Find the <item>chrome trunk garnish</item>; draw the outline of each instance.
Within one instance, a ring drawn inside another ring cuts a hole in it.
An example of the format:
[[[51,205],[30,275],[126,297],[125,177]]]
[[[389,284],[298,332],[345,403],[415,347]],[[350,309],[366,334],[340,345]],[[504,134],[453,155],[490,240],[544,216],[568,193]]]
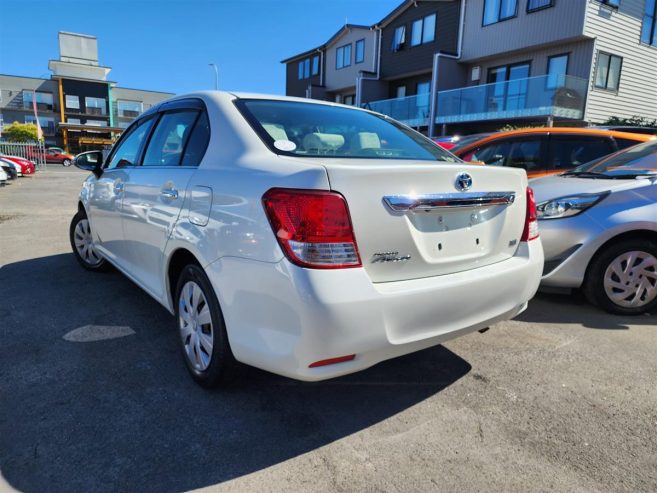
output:
[[[383,199],[387,206],[394,211],[412,211],[417,209],[422,210],[444,209],[453,208],[470,208],[483,207],[495,205],[508,205],[514,203],[515,199],[515,192],[492,192],[478,193],[475,192],[471,193],[443,194],[405,195],[398,195],[384,196]]]

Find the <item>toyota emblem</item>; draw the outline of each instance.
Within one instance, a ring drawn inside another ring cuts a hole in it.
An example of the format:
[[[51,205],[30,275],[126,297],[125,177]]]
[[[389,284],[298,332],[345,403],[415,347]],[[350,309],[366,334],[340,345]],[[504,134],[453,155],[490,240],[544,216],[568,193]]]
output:
[[[470,189],[473,181],[472,178],[468,173],[462,172],[457,175],[456,180],[455,186],[457,190],[462,191],[466,191]]]

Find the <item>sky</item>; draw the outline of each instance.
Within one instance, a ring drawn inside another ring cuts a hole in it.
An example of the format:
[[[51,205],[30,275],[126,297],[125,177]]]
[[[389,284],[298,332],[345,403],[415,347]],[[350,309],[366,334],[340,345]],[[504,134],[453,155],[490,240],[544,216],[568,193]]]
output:
[[[155,90],[180,94],[197,90],[214,88],[214,72],[209,63],[217,64],[219,71],[219,86],[221,90],[285,94],[285,70],[281,60],[321,44],[347,23],[371,25],[380,20],[399,4],[402,0],[0,0],[0,10],[5,19],[22,20],[18,22],[3,22],[0,38],[0,74],[49,78],[48,60],[59,58],[57,32],[66,31],[98,36],[99,64],[113,68],[108,77],[120,87]]]

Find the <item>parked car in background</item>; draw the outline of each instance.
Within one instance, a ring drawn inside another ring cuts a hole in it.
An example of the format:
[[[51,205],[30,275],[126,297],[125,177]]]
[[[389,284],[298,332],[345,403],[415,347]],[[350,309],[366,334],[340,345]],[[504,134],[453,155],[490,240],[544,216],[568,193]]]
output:
[[[28,156],[34,159],[44,159],[48,163],[59,163],[65,166],[70,166],[73,162],[74,156],[68,153],[62,152],[57,148],[50,148],[44,151],[36,148],[28,149]]]
[[[8,176],[8,179],[11,180],[16,179],[19,175],[18,170],[20,167],[14,163],[8,160],[4,160],[3,158],[0,158],[0,168],[2,168]]]
[[[10,161],[16,164],[20,169],[19,176],[26,176],[34,174],[36,169],[35,164],[31,161],[27,159],[18,156],[4,155],[0,155],[4,159]]]
[[[94,173],[83,183],[78,209],[70,225],[71,247],[80,264],[91,271],[116,266],[176,316],[181,352],[194,380],[208,387],[227,377],[237,361],[301,380],[321,380],[362,370],[387,359],[416,351],[510,318],[523,311],[538,287],[544,259],[536,225],[533,196],[523,170],[467,165],[424,136],[382,115],[353,107],[293,98],[205,92],[168,100],[141,114],[124,133],[105,160],[100,150],[78,155],[75,164]]]
[[[611,313],[634,315],[657,310],[657,141],[651,141],[602,158],[561,175],[534,180],[532,184],[538,204],[538,216],[546,258],[542,284],[546,286],[566,288],[582,288],[588,299]]]
[[[4,187],[9,179],[7,174],[1,166],[0,168],[0,187]]]
[[[442,147],[451,152],[483,138],[492,134],[490,133],[479,133],[463,136],[458,135],[441,137],[435,138],[434,141],[435,142]]]
[[[593,126],[588,128],[604,130],[617,131],[622,132],[637,133],[651,135],[657,135],[657,127],[647,127],[625,126]]]
[[[61,154],[66,154],[66,151],[62,148],[52,146],[54,147],[48,147],[47,150],[51,150],[56,151]]]
[[[595,159],[625,148],[656,138],[648,135],[578,128],[567,128],[552,127],[548,128],[533,128],[496,133],[458,149],[451,149],[454,154],[466,161],[473,162],[481,162],[488,165],[518,168],[526,170],[529,177],[534,178],[552,174],[559,174]]]

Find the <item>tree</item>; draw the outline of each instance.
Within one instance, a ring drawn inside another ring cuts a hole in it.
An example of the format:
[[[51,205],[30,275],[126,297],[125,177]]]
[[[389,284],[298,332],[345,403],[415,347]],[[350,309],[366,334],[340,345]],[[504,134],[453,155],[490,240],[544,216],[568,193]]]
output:
[[[640,116],[636,115],[630,118],[622,118],[614,116],[611,117],[601,125],[608,126],[628,126],[651,127],[657,127],[657,120],[651,120],[647,118]]]
[[[37,128],[35,124],[31,123],[12,122],[12,123],[2,128],[2,137],[8,141],[13,142],[24,142],[37,141]]]

